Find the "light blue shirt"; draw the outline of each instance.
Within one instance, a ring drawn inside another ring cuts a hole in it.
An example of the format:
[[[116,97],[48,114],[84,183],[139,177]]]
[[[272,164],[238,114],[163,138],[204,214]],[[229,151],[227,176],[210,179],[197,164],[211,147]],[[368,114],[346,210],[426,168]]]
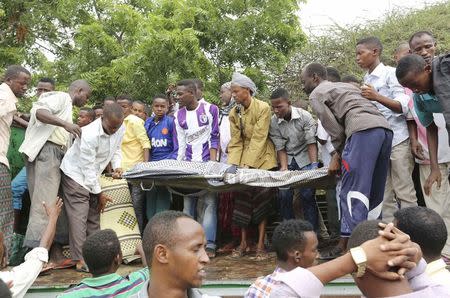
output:
[[[406,115],[409,109],[408,106],[409,97],[405,92],[403,87],[399,83],[395,74],[395,68],[380,63],[370,74],[368,72],[364,77],[364,83],[372,85],[379,94],[399,102],[402,108],[402,113],[397,113],[377,102],[373,102],[378,109],[387,120],[393,132],[393,137],[392,146],[394,146],[409,138],[409,135],[406,122]]]

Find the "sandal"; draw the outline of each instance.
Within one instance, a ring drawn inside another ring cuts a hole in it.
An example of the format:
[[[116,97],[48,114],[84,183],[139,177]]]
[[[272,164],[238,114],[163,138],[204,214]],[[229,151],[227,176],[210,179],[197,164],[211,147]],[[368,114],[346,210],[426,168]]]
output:
[[[44,276],[49,275],[54,268],[51,266],[49,266],[48,264],[42,268],[39,274],[39,276]]]
[[[337,246],[334,246],[334,247],[327,251],[322,253],[321,252],[318,258],[318,259],[323,260],[330,260],[334,259],[343,255],[343,251],[341,247]]]
[[[206,252],[209,258],[211,259],[216,257],[216,253],[215,249],[211,248],[206,248]]]
[[[230,257],[233,258],[241,258],[245,255],[246,251],[246,249],[241,247],[241,246],[238,247],[232,250],[232,253]]]
[[[59,263],[50,263],[46,266],[56,270],[61,269],[66,269],[71,268],[76,266],[77,262],[77,261],[70,259],[65,259]]]
[[[270,258],[269,255],[265,249],[257,249],[256,254],[256,255],[253,259],[256,261],[265,261],[269,259]]]

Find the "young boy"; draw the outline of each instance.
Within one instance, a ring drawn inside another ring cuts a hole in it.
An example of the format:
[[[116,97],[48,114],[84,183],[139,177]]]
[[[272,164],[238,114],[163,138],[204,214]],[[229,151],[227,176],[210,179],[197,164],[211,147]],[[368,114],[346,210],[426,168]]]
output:
[[[395,75],[395,69],[380,62],[380,57],[383,48],[379,39],[375,37],[368,37],[357,42],[356,51],[356,61],[360,67],[367,70],[364,80],[364,84],[361,88],[361,93],[363,97],[369,100],[374,104],[387,120],[394,133],[392,144],[392,149],[383,204],[383,220],[388,222],[392,221],[394,212],[399,208],[417,206],[417,199],[412,178],[412,174],[414,163],[412,155],[410,150],[409,137],[405,116],[408,111],[408,104],[409,98],[405,93],[404,88],[399,84]]]
[[[133,114],[133,103],[131,99],[128,95],[119,95],[116,102],[122,107],[125,119],[124,118],[125,134],[123,138],[121,149],[122,151],[122,169],[125,171],[129,170],[137,164],[148,160],[149,158],[150,143],[144,125],[144,120]],[[142,234],[144,227],[144,205],[145,195],[140,186],[129,184],[132,200],[141,234]]]
[[[176,92],[179,102],[184,107],[177,111],[175,117],[176,128],[179,147],[177,160],[182,160],[199,162],[216,161],[219,144],[219,131],[218,116],[219,112],[217,106],[200,102],[197,97],[198,93],[194,80],[182,80],[177,83]],[[205,230],[207,244],[206,248],[210,257],[215,257],[215,246],[217,221],[217,198],[215,194],[209,192],[200,198],[204,201],[203,216],[198,216],[203,218],[202,222]],[[184,213],[194,216],[195,204],[194,198],[188,197],[184,197]]]
[[[275,277],[281,273],[288,272],[298,267],[307,268],[313,266],[316,261],[318,240],[313,227],[309,222],[302,220],[287,220],[280,223],[275,229],[273,233],[272,242],[273,249],[276,253],[277,259],[277,265],[273,273],[264,277],[259,278],[249,287],[244,296],[246,298],[268,298],[273,289],[279,284]]]
[[[145,104],[141,101],[137,100],[138,101],[133,101],[132,108],[132,114],[140,118],[145,121],[146,121],[147,117],[146,108]]]
[[[166,115],[169,106],[169,102],[165,95],[156,95],[152,101],[152,110],[154,115],[146,120],[145,127],[149,139],[151,143],[150,157],[148,161],[156,161],[168,159],[176,159],[178,151],[178,143],[174,118]],[[170,209],[171,195],[165,186],[156,186],[150,191],[146,193],[146,211],[147,219],[150,220],[156,213]]]
[[[84,107],[82,107],[79,112],[77,120],[77,125],[81,127],[88,125],[90,123],[96,119],[96,115],[93,109]]]
[[[332,83],[325,80],[327,76],[325,67],[317,63],[312,63],[304,68],[301,75],[301,79],[305,92],[310,95],[310,101],[313,110],[317,115],[325,129],[329,133],[335,152],[332,153],[332,159],[329,166],[329,173],[333,175],[342,170],[342,186],[340,194],[341,210],[341,239],[339,245],[321,256],[323,258],[332,258],[341,254],[346,248],[347,240],[355,226],[359,223],[368,219],[376,219],[381,217],[381,210],[391,148],[392,138],[392,133],[388,122],[373,104],[362,97],[359,89],[347,83]]]
[[[310,113],[300,108],[292,107],[287,90],[278,87],[271,95],[271,103],[274,114],[271,120],[269,135],[275,146],[280,167],[280,171],[293,170],[305,170],[316,169],[318,166],[318,156],[316,138],[316,133],[317,125]],[[316,231],[318,231],[318,212],[315,199],[315,189],[309,188],[297,189],[301,197],[304,214],[305,219],[311,223]],[[293,198],[293,190],[283,190],[279,192],[280,205],[280,211],[283,219],[294,219],[292,202]]]
[[[443,69],[450,67],[450,54],[441,56],[434,60],[430,66],[420,55],[412,54],[401,59],[398,64],[396,74],[402,85],[410,89],[415,93],[414,98],[414,104],[415,110],[422,125],[426,127],[431,167],[431,172],[424,186],[425,193],[428,195],[433,184],[436,182],[440,188],[441,178],[437,158],[437,152],[438,142],[437,138],[438,130],[433,118],[433,113],[444,113],[444,117],[446,121],[447,132],[449,132],[450,126],[449,122],[450,118],[446,117],[445,108],[447,105],[446,101],[450,98],[450,75],[444,73]],[[448,111],[450,114],[450,105]]]

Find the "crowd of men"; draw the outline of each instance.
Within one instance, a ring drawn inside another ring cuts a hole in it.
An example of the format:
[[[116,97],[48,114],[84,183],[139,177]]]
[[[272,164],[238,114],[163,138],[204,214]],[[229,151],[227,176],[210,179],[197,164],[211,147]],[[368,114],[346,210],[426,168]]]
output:
[[[125,94],[105,99],[102,105],[84,108],[92,93],[89,83],[83,80],[73,81],[66,92],[56,91],[52,79],[41,79],[37,86],[38,97],[26,120],[16,115],[16,102],[28,89],[32,75],[24,67],[14,65],[7,68],[0,90],[0,222],[6,250],[10,250],[14,222],[22,206],[23,193],[28,190],[31,202],[29,218],[23,245],[30,250],[24,264],[33,258],[47,263],[48,259],[37,252],[40,247],[49,250],[52,268],[74,267],[78,270],[92,272],[93,278],[66,292],[67,297],[96,297],[94,286],[103,281],[102,291],[123,291],[123,295],[183,297],[186,293],[195,298],[204,274],[204,267],[217,253],[217,231],[230,232],[231,242],[226,244],[233,258],[240,258],[255,249],[255,261],[267,260],[266,229],[275,208],[283,221],[275,230],[271,244],[277,255],[278,265],[274,273],[255,282],[247,293],[247,297],[318,297],[324,284],[347,273],[355,272],[355,282],[366,296],[389,296],[422,297],[433,294],[439,297],[448,297],[449,272],[444,267],[450,260],[450,186],[449,182],[450,152],[450,55],[435,56],[436,42],[431,32],[421,31],[412,35],[408,43],[401,43],[395,53],[397,68],[385,65],[379,60],[384,47],[377,37],[360,39],[355,46],[357,64],[367,72],[362,82],[349,76],[341,81],[337,70],[315,63],[306,64],[299,77],[315,117],[305,109],[292,105],[288,90],[281,88],[274,90],[268,102],[256,98],[256,84],[247,76],[236,72],[220,89],[221,108],[203,99],[203,82],[197,79],[182,80],[151,100],[151,108]],[[216,161],[241,167],[274,171],[313,170],[324,164],[329,174],[337,178],[337,188],[327,190],[327,197],[330,234],[339,240],[336,246],[321,251],[319,258],[334,260],[314,267],[323,222],[315,197],[315,188],[287,189],[254,188],[219,194],[208,191],[182,197],[182,212],[169,211],[173,197],[167,188],[159,185],[148,192],[133,184],[129,187],[139,229],[143,237],[143,256],[152,273],[149,283],[148,271],[141,271],[124,279],[115,273],[121,260],[120,245],[113,231],[100,231],[100,214],[111,199],[102,192],[99,176],[106,171],[119,180],[123,173],[141,162],[169,159],[198,162]],[[26,127],[25,139],[19,149],[25,160],[25,166],[11,183],[6,154],[13,120]],[[419,165],[421,188],[427,208],[417,207],[417,198],[412,177],[414,158]],[[60,252],[63,244],[69,244],[71,259],[65,259]],[[76,125],[72,119],[74,106],[80,108]],[[440,275],[432,282],[427,281],[425,273]],[[12,294],[23,293],[12,284]],[[399,278],[414,267],[405,278]]]

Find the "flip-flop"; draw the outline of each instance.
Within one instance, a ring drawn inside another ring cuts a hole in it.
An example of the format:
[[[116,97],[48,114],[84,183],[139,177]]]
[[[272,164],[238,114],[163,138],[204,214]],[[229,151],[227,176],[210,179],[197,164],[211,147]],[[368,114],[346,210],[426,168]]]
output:
[[[54,263],[49,263],[48,266],[56,270],[61,269],[66,269],[71,268],[76,266],[77,262],[77,261],[70,259],[65,259],[61,262],[56,264]]]
[[[270,257],[266,250],[264,249],[258,249],[256,252],[256,256],[253,258],[252,259],[256,261],[265,261],[269,259]]]
[[[232,252],[230,256],[230,257],[235,259],[240,258],[241,258],[245,255],[246,251],[246,249],[244,249],[239,246],[239,247],[236,248],[232,250]]]

